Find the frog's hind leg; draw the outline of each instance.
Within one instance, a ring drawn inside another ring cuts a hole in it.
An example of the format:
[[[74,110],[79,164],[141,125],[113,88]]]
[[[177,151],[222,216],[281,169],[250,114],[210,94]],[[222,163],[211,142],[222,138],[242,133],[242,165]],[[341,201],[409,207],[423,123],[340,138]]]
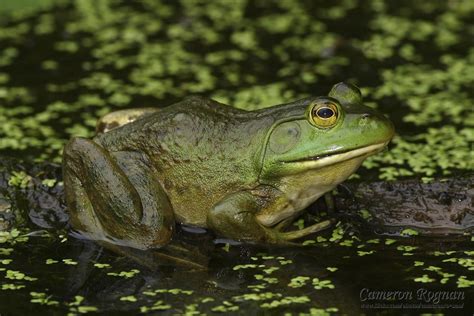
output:
[[[160,109],[151,107],[145,107],[147,108],[128,109],[115,111],[107,114],[103,116],[97,121],[96,128],[96,134],[100,134],[105,133],[111,130],[129,123],[153,113],[157,112]]]
[[[166,244],[171,237],[174,225],[173,211],[166,195],[158,182],[153,180],[152,174],[146,164],[136,157],[131,157],[132,152],[114,157],[93,141],[81,138],[73,138],[66,146],[64,150],[64,163],[63,168],[66,191],[66,198],[71,216],[71,225],[92,239],[101,239],[114,243],[141,249],[153,248]]]
[[[101,223],[95,214],[90,200],[88,197],[86,192],[78,178],[65,166],[64,171],[64,185],[66,189],[66,197],[68,206],[69,220],[70,224],[76,229],[85,233],[89,238],[99,240],[106,239]]]

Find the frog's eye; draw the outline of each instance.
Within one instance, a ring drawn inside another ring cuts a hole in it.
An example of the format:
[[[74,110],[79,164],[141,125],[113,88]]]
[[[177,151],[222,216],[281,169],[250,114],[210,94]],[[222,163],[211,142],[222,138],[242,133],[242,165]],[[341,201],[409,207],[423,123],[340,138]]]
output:
[[[336,124],[339,114],[338,108],[336,104],[330,101],[325,101],[323,102],[318,102],[313,105],[311,109],[310,114],[311,123],[316,126],[322,128],[328,128],[333,126]]]

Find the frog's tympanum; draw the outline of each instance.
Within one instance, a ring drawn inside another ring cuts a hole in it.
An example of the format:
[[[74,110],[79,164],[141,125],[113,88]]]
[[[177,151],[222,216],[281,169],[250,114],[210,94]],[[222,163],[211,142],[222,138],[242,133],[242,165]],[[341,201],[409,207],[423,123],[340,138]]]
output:
[[[236,240],[273,243],[284,243],[328,227],[329,221],[318,223],[300,230],[287,232],[281,228],[300,214],[307,206],[355,172],[365,158],[381,151],[394,135],[392,123],[382,115],[363,105],[360,91],[352,85],[339,82],[325,97],[312,97],[255,111],[243,111],[202,97],[191,97],[168,107],[127,110],[108,114],[98,122],[98,135],[91,140],[75,137],[65,146],[63,168],[67,201],[72,227],[88,238],[143,249],[161,247],[170,240],[176,223],[210,229],[218,235]]]

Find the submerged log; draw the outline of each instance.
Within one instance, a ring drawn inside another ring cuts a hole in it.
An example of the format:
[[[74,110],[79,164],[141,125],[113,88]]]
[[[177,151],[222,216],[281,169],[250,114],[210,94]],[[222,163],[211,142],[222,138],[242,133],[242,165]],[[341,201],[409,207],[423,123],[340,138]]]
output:
[[[69,218],[66,209],[63,188],[61,166],[57,164],[47,163],[41,163],[19,162],[12,158],[0,157],[0,230],[5,230],[10,228],[55,229],[62,229],[67,227]]]
[[[452,234],[461,234],[472,231],[474,227],[474,173],[463,177],[438,179],[427,184],[416,179],[402,180],[392,182],[348,183],[338,187],[338,193],[335,197],[336,208],[341,216],[348,220],[358,220],[374,231],[382,233],[397,233],[406,228],[414,228],[427,235]],[[64,198],[61,169],[60,165],[48,163],[37,164],[20,162],[13,159],[0,157],[0,231],[15,227],[26,227],[34,229],[61,229],[68,228],[68,216]]]
[[[370,213],[366,220],[375,232],[390,233],[397,233],[406,228],[413,228],[425,235],[456,234],[462,234],[474,230],[474,174],[462,177],[437,179],[426,184],[417,179],[400,180],[392,182],[350,183],[339,188],[340,196],[336,199],[337,209],[346,210],[353,213],[362,210],[366,210]]]

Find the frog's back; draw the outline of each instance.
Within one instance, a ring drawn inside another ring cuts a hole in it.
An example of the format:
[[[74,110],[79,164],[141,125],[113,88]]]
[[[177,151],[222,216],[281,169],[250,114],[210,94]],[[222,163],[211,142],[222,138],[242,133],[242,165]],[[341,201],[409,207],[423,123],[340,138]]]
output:
[[[258,162],[263,149],[266,132],[273,121],[272,117],[258,117],[256,113],[239,110],[205,98],[192,97],[158,111],[148,116],[99,136],[95,138],[110,152],[132,151],[142,153],[144,158],[148,160],[153,170],[169,197],[179,222],[206,227],[206,212],[225,195],[241,189],[255,187],[260,166]]]

